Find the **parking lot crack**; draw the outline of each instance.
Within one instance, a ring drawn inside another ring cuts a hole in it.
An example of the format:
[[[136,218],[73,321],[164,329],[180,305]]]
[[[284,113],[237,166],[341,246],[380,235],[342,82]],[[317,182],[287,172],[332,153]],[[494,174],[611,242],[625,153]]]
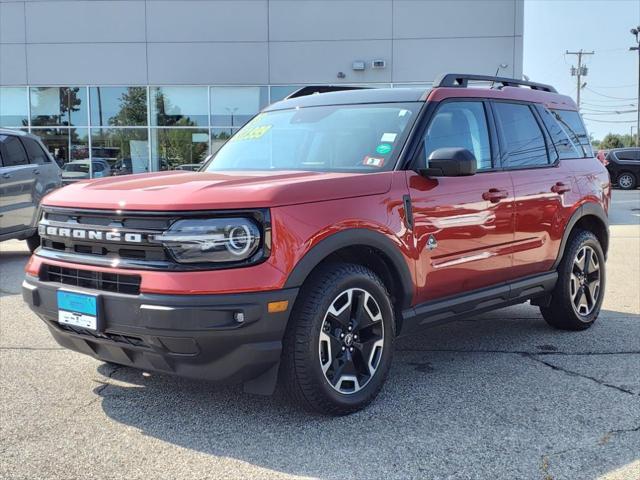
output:
[[[559,371],[567,375],[587,379],[605,387],[610,388],[629,395],[638,396],[635,392],[613,384],[604,381],[600,379],[564,368],[539,358],[536,358],[537,354],[524,353],[523,356],[546,366],[554,370]]]

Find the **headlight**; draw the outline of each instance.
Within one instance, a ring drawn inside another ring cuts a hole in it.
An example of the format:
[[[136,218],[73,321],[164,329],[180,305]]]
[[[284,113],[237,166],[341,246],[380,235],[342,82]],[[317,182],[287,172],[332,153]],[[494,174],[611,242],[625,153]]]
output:
[[[188,219],[180,220],[171,225],[170,229],[159,235],[154,236],[153,240],[162,243],[179,263],[229,263],[242,262],[251,258],[259,250],[261,237],[260,230],[254,221],[248,218],[213,218],[209,219]]]

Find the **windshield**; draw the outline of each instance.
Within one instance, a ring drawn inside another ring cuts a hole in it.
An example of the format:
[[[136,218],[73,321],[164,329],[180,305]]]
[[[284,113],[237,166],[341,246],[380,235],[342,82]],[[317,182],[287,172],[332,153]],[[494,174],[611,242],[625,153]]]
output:
[[[258,115],[227,142],[202,170],[206,171],[237,170],[299,170],[373,172],[392,169],[400,149],[423,103],[404,103],[322,106],[265,112]]]

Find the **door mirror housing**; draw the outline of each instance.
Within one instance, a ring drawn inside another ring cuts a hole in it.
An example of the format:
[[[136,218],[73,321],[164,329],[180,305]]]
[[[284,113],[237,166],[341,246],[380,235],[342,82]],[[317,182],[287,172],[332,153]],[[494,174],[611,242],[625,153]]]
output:
[[[428,159],[428,168],[418,170],[421,175],[427,177],[450,177],[475,175],[477,168],[477,162],[473,153],[466,149],[462,148],[441,148],[432,152]]]

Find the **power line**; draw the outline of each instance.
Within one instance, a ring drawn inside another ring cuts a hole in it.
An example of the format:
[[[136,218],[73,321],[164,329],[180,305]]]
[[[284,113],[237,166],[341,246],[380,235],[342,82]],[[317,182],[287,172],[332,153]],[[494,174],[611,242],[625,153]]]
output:
[[[619,124],[622,123],[627,124],[632,123],[636,123],[636,120],[605,120],[595,119],[588,117],[584,116],[583,119],[586,121],[601,123]]]
[[[587,88],[585,89],[597,95],[608,98],[618,100],[635,100],[635,98],[631,97],[620,97],[612,96],[600,93],[588,87],[584,87]]]

